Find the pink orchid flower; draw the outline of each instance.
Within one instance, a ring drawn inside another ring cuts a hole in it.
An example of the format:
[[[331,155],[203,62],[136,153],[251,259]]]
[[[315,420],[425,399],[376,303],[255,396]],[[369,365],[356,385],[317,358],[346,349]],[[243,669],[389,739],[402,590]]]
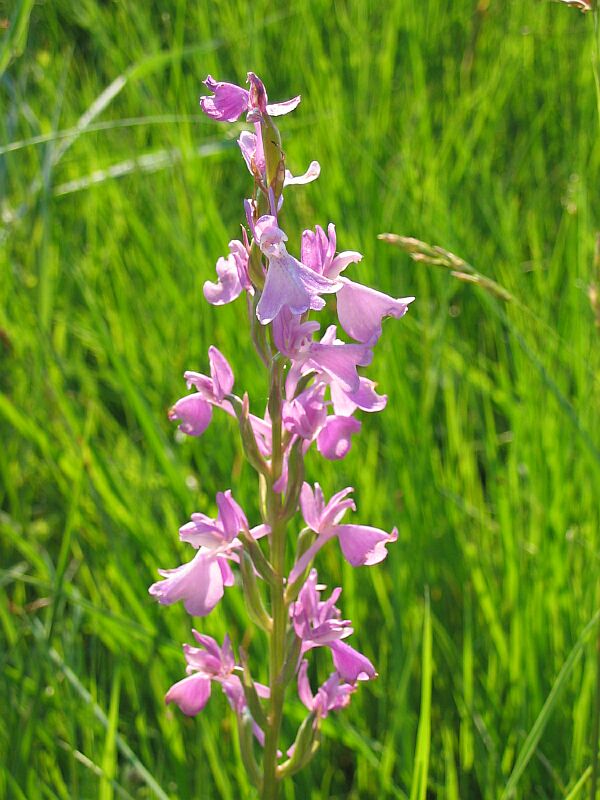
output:
[[[169,411],[169,419],[180,422],[179,426],[183,433],[194,436],[199,436],[206,430],[212,418],[212,406],[218,406],[230,414],[234,414],[231,404],[225,399],[225,395],[231,393],[234,382],[234,377],[229,363],[216,347],[212,346],[208,350],[211,377],[191,371],[185,371],[184,376],[187,382],[188,388],[195,387],[197,391],[178,400]]]
[[[213,681],[220,685],[235,713],[239,715],[248,710],[242,685],[239,677],[233,671],[242,669],[236,665],[229,636],[227,634],[221,648],[211,636],[204,635],[193,629],[193,635],[202,648],[195,647],[185,644],[183,648],[187,664],[186,671],[188,676],[172,686],[165,696],[165,703],[176,703],[183,713],[189,716],[195,716],[203,710],[211,695],[211,686]],[[270,693],[268,687],[258,683],[254,683],[259,698],[268,698]],[[253,726],[254,734],[260,743],[264,744],[264,733],[254,721]]]
[[[317,571],[312,569],[298,596],[290,610],[296,635],[302,640],[301,655],[316,647],[327,646],[331,651],[335,668],[342,679],[350,684],[360,680],[368,680],[377,676],[376,670],[368,658],[341,640],[351,635],[353,631],[350,620],[342,620],[340,610],[334,605],[342,591],[339,587],[333,590],[328,600],[321,602],[320,595],[325,586],[318,584]]]
[[[229,560],[238,561],[235,551],[243,545],[237,537],[242,530],[258,539],[269,532],[269,527],[263,524],[249,530],[247,518],[229,490],[224,493],[219,492],[216,499],[218,508],[217,518],[213,519],[202,513],[194,513],[191,520],[180,528],[180,539],[199,549],[192,561],[173,569],[157,570],[164,579],[151,585],[148,592],[162,605],[170,605],[181,600],[189,614],[197,616],[207,616],[223,597],[224,588],[234,585],[234,579]]]
[[[237,240],[232,240],[229,244],[230,252],[228,256],[219,258],[216,265],[217,282],[205,281],[203,289],[205,299],[214,306],[226,304],[236,299],[244,290],[253,295],[254,290],[249,277],[248,269],[249,246],[246,238],[245,244]]]
[[[314,711],[317,718],[326,718],[331,710],[339,710],[348,706],[350,702],[351,695],[356,689],[356,685],[344,682],[338,673],[334,672],[317,691],[316,695],[313,696],[308,677],[308,661],[303,658],[298,673],[298,694],[301,701],[309,711]]]
[[[262,137],[259,127],[256,124],[257,132],[242,131],[237,142],[250,174],[258,178],[264,182],[266,169]],[[289,169],[285,169],[283,188],[292,185],[305,185],[314,181],[320,176],[321,167],[318,161],[312,161],[303,175],[294,176]]]
[[[382,332],[381,324],[384,317],[391,316],[399,318],[405,314],[410,303],[414,301],[415,297],[393,298],[381,292],[341,277],[342,285],[337,294],[337,308],[339,321],[345,332],[357,341],[374,344]],[[343,252],[335,256],[336,242],[335,226],[330,222],[327,233],[319,226],[315,226],[315,231],[305,230],[302,235],[302,262],[320,274],[331,279],[337,279],[350,263],[362,261],[362,255],[354,251]]]
[[[310,309],[318,310],[324,307],[325,302],[319,295],[325,293],[332,293],[338,290],[342,284],[319,275],[289,254],[285,248],[286,234],[278,227],[276,217],[264,214],[255,224],[255,238],[263,254],[267,256],[269,263],[264,288],[256,310],[257,316],[261,324],[265,325],[273,321],[285,307],[293,314],[300,315]]]
[[[370,526],[339,523],[348,509],[356,510],[354,501],[348,497],[354,491],[350,486],[337,493],[326,504],[319,483],[315,484],[314,493],[308,483],[304,483],[300,495],[300,505],[304,519],[308,527],[318,534],[317,539],[295,565],[289,577],[290,584],[303,572],[326,542],[337,536],[344,558],[353,566],[374,565],[385,559],[387,555],[387,545],[397,540],[398,532],[395,527],[389,534],[380,529]]]
[[[320,225],[315,226],[315,231],[305,230],[302,235],[301,252],[301,259],[304,264],[319,273],[333,280],[338,278],[341,272],[351,263],[362,261],[362,254],[355,251],[344,251],[335,256],[336,244],[336,231],[334,223],[330,223],[326,233]]]
[[[274,116],[281,116],[294,110],[302,99],[298,96],[286,101],[269,105],[267,101],[267,95],[262,81],[252,72],[248,72],[247,81],[250,85],[250,91],[237,85],[225,82],[217,82],[209,74],[204,82],[213,95],[200,97],[200,106],[206,115],[219,121],[235,122],[243,113],[256,111]]]

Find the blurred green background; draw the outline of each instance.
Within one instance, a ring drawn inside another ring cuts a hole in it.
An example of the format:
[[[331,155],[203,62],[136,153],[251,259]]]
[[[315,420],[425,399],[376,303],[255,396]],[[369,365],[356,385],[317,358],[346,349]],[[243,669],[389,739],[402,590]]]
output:
[[[380,567],[351,570],[334,547],[322,555],[320,571],[330,586],[343,584],[342,611],[356,623],[352,642],[375,662],[381,677],[358,691],[349,710],[327,720],[323,749],[285,794],[289,798],[572,798],[589,796],[595,663],[593,618],[599,603],[599,335],[587,289],[594,281],[594,239],[600,224],[598,122],[592,74],[592,19],[560,4],[514,0],[388,0],[292,0],[286,5],[257,0],[138,2],[131,0],[14,0],[0,13],[0,437],[0,798],[251,798],[239,763],[235,729],[219,691],[196,720],[163,705],[164,691],[184,674],[181,642],[190,640],[190,620],[181,607],[159,608],[146,593],[158,567],[174,567],[190,556],[176,532],[193,510],[214,511],[214,494],[231,486],[255,523],[257,511],[253,473],[244,465],[231,420],[218,416],[202,439],[181,441],[165,414],[184,392],[183,370],[205,371],[211,342],[224,351],[259,414],[265,401],[266,382],[248,339],[243,302],[216,309],[205,304],[200,289],[238,231],[251,181],[234,142],[244,125],[219,125],[201,116],[197,104],[205,75],[241,83],[250,68],[263,78],[273,101],[302,93],[302,104],[280,124],[290,169],[297,174],[316,158],[323,172],[316,184],[288,190],[284,213],[293,253],[302,228],[336,222],[339,249],[357,249],[366,257],[348,275],[396,296],[417,296],[405,320],[387,323],[370,374],[390,399],[383,415],[363,415],[363,432],[346,461],[333,464],[311,455],[307,474],[328,492],[355,485],[359,521],[401,531]],[[376,239],[384,230],[415,236],[458,253],[516,297],[507,304]],[[230,589],[216,612],[197,626],[220,639],[226,629],[259,660],[264,641],[247,625],[240,589]],[[302,711],[292,703],[284,734],[291,740]]]

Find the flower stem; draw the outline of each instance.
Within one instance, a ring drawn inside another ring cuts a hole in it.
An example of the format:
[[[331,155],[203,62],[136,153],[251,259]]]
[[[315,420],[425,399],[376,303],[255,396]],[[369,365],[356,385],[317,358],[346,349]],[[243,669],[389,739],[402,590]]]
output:
[[[267,483],[267,503],[268,523],[271,527],[270,546],[271,565],[275,574],[271,589],[271,613],[273,624],[269,644],[269,658],[270,708],[265,736],[262,796],[263,800],[277,800],[279,793],[277,770],[278,743],[282,717],[285,686],[281,679],[285,650],[287,618],[284,590],[286,527],[281,514],[281,495],[274,491],[273,485],[281,475],[283,453],[282,448],[282,429],[281,416],[282,394],[282,362],[276,358],[272,361],[269,400],[269,411],[272,428],[272,450],[271,473]]]

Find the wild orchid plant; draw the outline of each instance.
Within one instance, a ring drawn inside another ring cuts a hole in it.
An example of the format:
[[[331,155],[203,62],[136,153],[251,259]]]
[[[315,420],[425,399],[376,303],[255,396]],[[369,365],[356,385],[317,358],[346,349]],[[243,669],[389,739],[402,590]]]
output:
[[[206,617],[236,580],[233,566],[240,572],[246,608],[253,622],[265,632],[268,642],[268,687],[255,681],[242,648],[237,664],[228,635],[221,646],[211,637],[192,630],[198,646],[184,645],[187,677],[172,686],[165,697],[188,715],[198,715],[209,699],[212,682],[220,684],[237,718],[241,754],[249,777],[263,798],[276,799],[281,781],[306,765],[318,749],[321,721],[331,711],[346,707],[359,681],[373,679],[377,674],[371,661],[345,642],[354,630],[336,605],[342,590],[336,587],[326,599],[312,562],[328,540],[337,538],[344,558],[353,566],[377,564],[387,556],[386,546],[398,539],[395,527],[390,534],[375,527],[342,522],[345,513],[356,508],[349,486],[327,501],[318,483],[304,483],[304,457],[312,444],[328,460],[344,459],[362,425],[354,416],[357,411],[376,412],[385,408],[387,397],[376,393],[374,382],[358,373],[358,368],[369,365],[386,316],[403,317],[413,297],[396,299],[340,276],[347,266],[363,258],[357,251],[336,252],[335,225],[303,231],[300,261],[288,252],[280,218],[284,188],[316,180],[321,168],[314,161],[303,176],[294,177],[286,168],[279,132],[272,119],[293,111],[301,97],[270,105],[262,81],[253,73],[248,73],[249,90],[208,77],[205,82],[212,94],[199,100],[203,112],[217,121],[234,122],[244,114],[255,130],[243,132],[237,142],[254,183],[252,197],[244,202],[247,230],[242,227],[242,239],[229,242],[229,254],[216,262],[217,281],[204,283],[204,296],[215,307],[245,295],[253,344],[269,375],[269,397],[264,417],[250,413],[248,393],[234,394],[234,375],[228,362],[215,346],[208,349],[210,375],[187,371],[184,376],[192,392],[176,402],[169,415],[186,435],[200,436],[210,423],[214,406],[237,418],[244,454],[258,475],[261,522],[253,528],[230,490],[216,494],[217,518],[196,512],[180,530],[180,538],[197,550],[191,561],[174,569],[158,571],[163,578],[148,590],[163,605],[181,601],[192,616]],[[293,681],[308,712],[284,758],[280,750],[280,735],[286,690]],[[318,646],[330,649],[334,671],[315,694],[311,688],[307,654]],[[336,325],[330,325],[321,339],[316,337],[320,324],[310,319],[310,312],[324,310],[324,295],[336,295],[338,323],[354,343],[338,340]],[[300,511],[305,525],[292,542],[287,531]],[[256,762],[254,737],[263,749],[262,766]]]

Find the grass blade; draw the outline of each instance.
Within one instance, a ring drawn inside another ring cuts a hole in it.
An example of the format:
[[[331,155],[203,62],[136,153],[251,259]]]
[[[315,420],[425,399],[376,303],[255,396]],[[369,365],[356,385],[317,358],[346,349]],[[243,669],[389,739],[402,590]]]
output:
[[[548,722],[572,671],[579,659],[589,636],[600,620],[600,611],[598,611],[587,624],[563,665],[549,694],[517,757],[515,765],[501,796],[501,800],[508,800],[515,795],[516,788],[528,764],[535,752]]]
[[[111,722],[105,713],[95,701],[76,675],[68,666],[54,648],[48,648],[48,656],[52,662],[63,674],[68,682],[76,692],[84,703],[92,708],[94,716],[109,733],[111,729]],[[129,761],[143,781],[159,800],[169,800],[168,796],[152,775],[142,763],[120,734],[114,733],[114,740],[123,757]],[[45,645],[46,639],[44,629],[35,619],[32,630],[36,639]]]
[[[414,761],[413,779],[411,787],[410,800],[425,800],[427,791],[431,737],[431,709],[432,687],[432,633],[429,591],[426,589],[423,632],[421,695],[421,704]]]

